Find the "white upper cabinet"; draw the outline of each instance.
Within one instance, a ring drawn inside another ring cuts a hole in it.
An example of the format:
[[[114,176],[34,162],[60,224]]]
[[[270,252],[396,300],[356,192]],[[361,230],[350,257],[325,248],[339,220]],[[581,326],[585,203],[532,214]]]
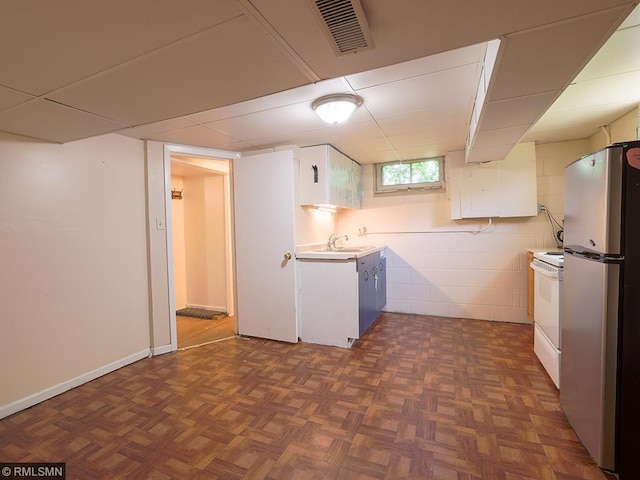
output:
[[[334,148],[330,145],[320,145],[301,148],[300,179],[300,205],[330,205],[346,208],[361,208],[361,196],[360,165]]]
[[[448,187],[451,203],[451,219],[494,217],[513,217],[534,216],[538,215],[535,145],[531,143],[517,144],[504,160],[472,165],[464,163],[464,152],[452,152],[446,156],[446,168],[448,172]]]

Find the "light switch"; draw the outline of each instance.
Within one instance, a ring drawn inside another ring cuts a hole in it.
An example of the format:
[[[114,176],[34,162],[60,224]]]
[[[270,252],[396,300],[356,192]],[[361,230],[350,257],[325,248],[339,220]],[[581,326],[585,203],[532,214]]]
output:
[[[165,228],[165,224],[164,219],[160,217],[156,217],[156,229],[159,230],[164,230]]]

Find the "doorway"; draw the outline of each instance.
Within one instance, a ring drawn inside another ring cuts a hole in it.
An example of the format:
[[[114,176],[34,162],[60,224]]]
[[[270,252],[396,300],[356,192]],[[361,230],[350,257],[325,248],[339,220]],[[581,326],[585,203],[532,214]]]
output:
[[[170,247],[169,272],[171,304],[171,327],[172,345],[178,349],[190,348],[234,337],[237,330],[234,312],[233,249],[232,241],[230,159],[196,155],[192,152],[186,153],[177,148],[171,148],[169,158],[165,157],[165,183],[170,191],[169,200],[167,234]]]

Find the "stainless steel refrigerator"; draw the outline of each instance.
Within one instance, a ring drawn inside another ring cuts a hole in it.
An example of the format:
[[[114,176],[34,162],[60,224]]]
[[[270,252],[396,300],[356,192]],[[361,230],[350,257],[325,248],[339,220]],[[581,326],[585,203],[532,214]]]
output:
[[[560,399],[563,410],[576,433],[593,458],[602,468],[619,473],[621,480],[640,479],[640,140],[612,145],[582,158],[565,167],[564,248],[565,252],[563,293],[561,378]]]

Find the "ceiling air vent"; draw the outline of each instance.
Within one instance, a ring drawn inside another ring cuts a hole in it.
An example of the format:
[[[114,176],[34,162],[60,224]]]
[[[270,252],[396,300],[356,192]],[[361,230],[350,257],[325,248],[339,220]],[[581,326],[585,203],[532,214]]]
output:
[[[335,53],[339,56],[374,48],[373,40],[361,5],[358,0],[309,0],[314,12]]]

